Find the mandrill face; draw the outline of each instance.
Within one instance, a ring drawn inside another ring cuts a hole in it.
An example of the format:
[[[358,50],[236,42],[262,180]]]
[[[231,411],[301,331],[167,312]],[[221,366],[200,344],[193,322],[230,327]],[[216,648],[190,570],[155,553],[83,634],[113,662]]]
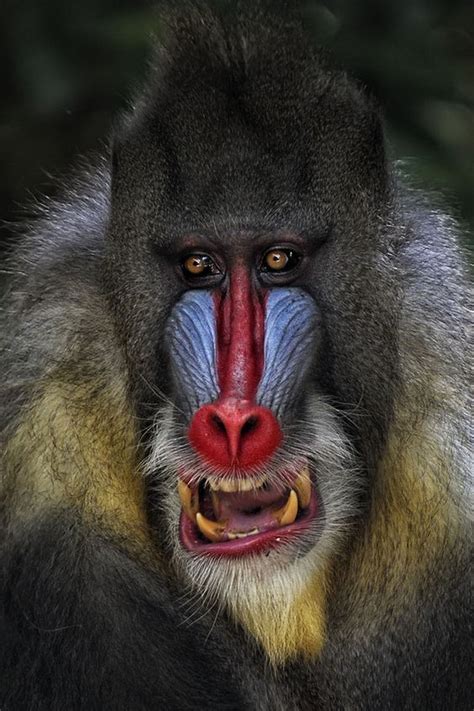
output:
[[[254,270],[240,260],[226,275],[220,273],[211,256],[197,253],[186,258],[183,267],[199,281],[199,275],[215,271],[215,289],[193,290],[185,294],[172,311],[167,330],[176,386],[177,401],[185,416],[184,424],[196,461],[180,468],[178,488],[183,509],[180,525],[180,541],[187,550],[208,555],[234,556],[265,552],[301,535],[317,515],[317,497],[311,481],[309,461],[302,451],[291,458],[284,456],[284,430],[291,427],[317,338],[318,309],[312,299],[299,288],[270,287],[260,277],[270,273],[281,276],[283,285],[291,273],[297,271],[303,255],[293,247],[272,248],[257,258]]]
[[[318,567],[335,541],[353,494],[354,478],[348,448],[334,412],[321,394],[314,376],[318,363],[323,327],[318,302],[305,288],[311,268],[312,240],[296,234],[292,239],[273,234],[265,236],[241,233],[220,243],[200,237],[186,238],[175,268],[187,288],[172,308],[165,327],[165,347],[172,376],[172,404],[157,425],[150,469],[167,472],[169,504],[165,507],[176,557],[187,574],[203,582],[202,571],[207,571],[206,582],[214,587],[217,579],[250,571],[255,579],[268,578],[277,571],[292,578],[297,570],[305,576]]]

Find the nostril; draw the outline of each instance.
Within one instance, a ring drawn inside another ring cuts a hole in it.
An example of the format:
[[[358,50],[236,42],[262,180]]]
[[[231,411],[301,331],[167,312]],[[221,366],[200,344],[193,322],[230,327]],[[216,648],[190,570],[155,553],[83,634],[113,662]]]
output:
[[[226,427],[224,423],[220,417],[216,414],[211,415],[211,421],[212,423],[218,431],[225,434],[227,432]]]
[[[242,427],[241,430],[241,435],[243,436],[250,433],[257,428],[258,422],[258,418],[255,416],[250,416],[245,422]]]

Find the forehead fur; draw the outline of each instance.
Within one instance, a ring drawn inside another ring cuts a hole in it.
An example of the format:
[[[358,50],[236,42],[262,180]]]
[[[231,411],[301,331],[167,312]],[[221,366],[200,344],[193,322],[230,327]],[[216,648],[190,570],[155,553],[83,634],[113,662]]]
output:
[[[144,179],[139,184],[156,184],[159,175],[159,203],[173,204],[181,216],[185,207],[215,220],[223,207],[235,217],[252,211],[257,214],[281,211],[283,205],[292,205],[301,220],[309,204],[323,206],[343,195],[347,205],[361,191],[374,197],[383,185],[385,168],[382,132],[376,107],[361,86],[340,70],[331,67],[323,53],[316,48],[300,21],[289,14],[265,10],[258,2],[256,8],[219,14],[202,5],[164,14],[164,39],[158,49],[148,86],[124,132],[118,139],[116,152],[124,165],[138,165]]]

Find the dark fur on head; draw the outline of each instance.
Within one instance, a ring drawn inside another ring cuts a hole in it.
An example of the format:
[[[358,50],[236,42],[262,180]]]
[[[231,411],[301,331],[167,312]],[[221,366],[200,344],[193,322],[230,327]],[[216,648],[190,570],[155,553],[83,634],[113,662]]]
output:
[[[275,12],[272,3],[220,14],[194,2],[166,15],[167,31],[147,88],[117,132],[110,156],[75,180],[59,201],[47,207],[23,239],[9,265],[11,276],[0,329],[0,434],[2,446],[0,500],[0,706],[3,711],[95,708],[133,709],[469,709],[472,701],[469,625],[470,496],[468,314],[466,276],[455,223],[406,186],[386,158],[381,118],[368,92],[316,51],[297,20]],[[310,377],[318,391],[308,407],[317,427],[314,448],[327,472],[327,543],[312,560],[309,586],[292,593],[297,576],[266,562],[228,574],[193,568],[173,539],[177,503],[169,463],[171,415],[165,405],[173,395],[163,335],[169,312],[183,291],[171,263],[177,234],[208,231],[228,245],[254,231],[276,232],[289,226],[313,238],[314,256],[306,288],[321,309],[324,328],[321,355]],[[331,493],[343,491],[339,507]],[[278,598],[275,580],[286,588]]]

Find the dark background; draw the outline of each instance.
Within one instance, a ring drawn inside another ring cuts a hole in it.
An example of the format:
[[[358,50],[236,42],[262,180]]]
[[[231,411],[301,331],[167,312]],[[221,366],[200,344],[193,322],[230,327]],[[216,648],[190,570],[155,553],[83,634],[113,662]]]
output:
[[[152,30],[160,32],[152,4],[143,0],[82,0],[73,3],[62,0],[0,0],[0,76],[2,99],[0,114],[0,248],[12,242],[15,223],[29,213],[28,205],[39,195],[53,195],[70,168],[77,163],[80,156],[105,146],[112,121],[145,76]],[[324,3],[310,0],[305,4],[318,43],[331,48],[336,57],[375,92],[384,107],[393,155],[404,160],[405,169],[416,183],[441,193],[448,208],[471,229],[474,225],[474,2],[447,0],[328,0]]]

